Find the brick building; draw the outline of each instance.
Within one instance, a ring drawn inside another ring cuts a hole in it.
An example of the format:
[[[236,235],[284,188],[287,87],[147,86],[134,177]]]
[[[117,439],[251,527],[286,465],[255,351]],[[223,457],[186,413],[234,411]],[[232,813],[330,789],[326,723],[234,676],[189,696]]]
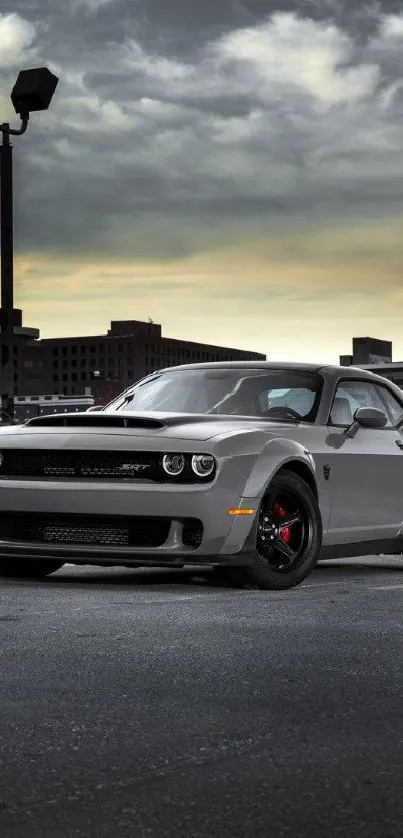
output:
[[[16,350],[16,395],[62,394],[69,397],[91,392],[101,401],[105,401],[145,375],[160,368],[193,362],[239,360],[266,360],[266,355],[236,349],[209,345],[163,337],[161,326],[151,322],[131,321],[112,321],[106,335],[38,339],[27,341]]]
[[[18,392],[19,386],[24,380],[26,372],[25,362],[30,353],[29,347],[33,344],[37,343],[40,335],[39,329],[31,327],[22,326],[22,311],[19,309],[13,309],[14,354],[14,382],[16,394]],[[37,362],[40,363],[40,358]]]

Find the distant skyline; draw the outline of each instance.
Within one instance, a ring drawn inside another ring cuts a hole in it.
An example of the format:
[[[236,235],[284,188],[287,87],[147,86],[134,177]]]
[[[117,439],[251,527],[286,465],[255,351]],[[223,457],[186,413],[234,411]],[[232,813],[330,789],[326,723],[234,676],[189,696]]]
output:
[[[0,120],[18,124],[8,97],[20,69],[46,65],[61,78],[50,111],[33,115],[26,135],[15,139],[15,305],[23,309],[25,325],[39,326],[42,337],[105,333],[111,319],[151,319],[163,325],[163,335],[263,352],[271,359],[337,363],[340,354],[350,354],[353,335],[392,339],[394,360],[403,360],[403,14],[401,1],[365,2],[346,0],[186,0],[69,0],[11,0],[2,4],[0,15]]]

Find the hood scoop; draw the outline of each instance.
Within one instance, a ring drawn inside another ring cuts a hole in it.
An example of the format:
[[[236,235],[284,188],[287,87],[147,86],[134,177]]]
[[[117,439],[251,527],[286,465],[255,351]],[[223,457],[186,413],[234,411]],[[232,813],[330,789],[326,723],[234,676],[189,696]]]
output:
[[[86,413],[62,414],[58,414],[32,418],[25,423],[25,426],[44,427],[76,427],[99,428],[125,428],[158,430],[165,427],[165,423],[157,419],[138,416],[134,417],[102,414],[96,412],[88,414]]]

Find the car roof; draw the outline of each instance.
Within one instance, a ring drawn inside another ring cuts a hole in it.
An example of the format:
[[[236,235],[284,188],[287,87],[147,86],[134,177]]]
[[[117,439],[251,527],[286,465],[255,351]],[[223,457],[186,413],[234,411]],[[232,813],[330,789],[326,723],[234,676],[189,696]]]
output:
[[[278,362],[262,361],[231,361],[209,362],[200,362],[192,364],[183,364],[165,369],[208,369],[215,368],[220,369],[237,368],[252,369],[250,368],[275,369],[292,369],[310,372],[314,372],[321,368],[321,365],[308,363]]]
[[[288,362],[254,361],[249,361],[202,362],[191,364],[184,364],[162,368],[154,372],[164,372],[176,370],[219,369],[229,369],[233,368],[244,369],[257,369],[298,371],[310,373],[321,373],[327,378],[357,378],[375,380],[383,380],[382,377],[377,375],[369,370],[365,370],[359,367],[349,366],[328,365],[309,363]]]

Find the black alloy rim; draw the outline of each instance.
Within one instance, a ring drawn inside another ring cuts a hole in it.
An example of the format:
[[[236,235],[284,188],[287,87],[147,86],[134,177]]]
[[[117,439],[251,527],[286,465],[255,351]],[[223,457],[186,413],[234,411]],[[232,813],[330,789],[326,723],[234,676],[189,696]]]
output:
[[[269,568],[281,573],[286,573],[297,569],[302,562],[313,537],[312,517],[306,501],[303,496],[296,492],[288,489],[282,490],[273,489],[267,493],[263,502],[259,516],[258,526],[257,547],[258,553],[265,561]]]

